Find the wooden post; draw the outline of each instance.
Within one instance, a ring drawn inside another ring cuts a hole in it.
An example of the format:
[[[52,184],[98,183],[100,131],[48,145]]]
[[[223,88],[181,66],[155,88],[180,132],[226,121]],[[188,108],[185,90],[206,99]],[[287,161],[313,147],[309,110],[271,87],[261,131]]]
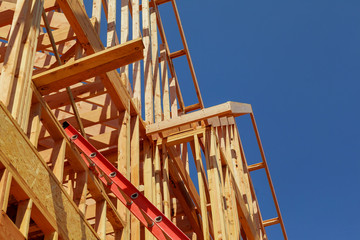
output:
[[[130,154],[128,150],[130,147],[130,133],[129,135],[130,127],[130,117],[128,111],[124,111],[119,114],[119,125],[118,148],[117,165],[119,172],[129,179],[130,167]],[[122,219],[126,220],[126,225],[123,230],[121,239],[130,239],[130,222],[129,212],[127,208],[117,199],[117,209]]]
[[[145,47],[143,51],[144,51],[144,75],[145,97],[145,121],[150,123],[154,123],[154,118],[153,85],[153,70],[151,58],[150,32],[149,1],[142,1],[142,14],[143,36],[143,42]]]
[[[129,0],[121,0],[121,28],[120,43],[125,43],[129,38]],[[128,66],[129,65],[125,65],[127,66],[121,67],[120,72],[121,74],[125,73],[126,76],[129,77]]]
[[[86,210],[86,204],[87,188],[88,170],[84,170],[86,171],[78,172],[76,173],[76,177],[75,181],[76,185],[73,191],[73,199],[75,203],[83,214],[85,214]]]
[[[178,115],[178,108],[176,96],[176,87],[177,89],[175,77],[172,77],[170,80],[170,95],[171,113],[171,118],[177,117]]]
[[[162,182],[161,175],[161,167],[160,156],[159,147],[156,143],[155,149],[154,164],[155,183],[155,192],[156,206],[162,213],[163,211],[163,206],[162,197],[161,186]]]
[[[133,89],[134,94],[133,96],[135,100],[136,98],[136,104],[139,111],[141,114],[141,76],[140,65],[140,61],[136,61],[138,62],[133,63]],[[139,4],[139,0],[132,0],[132,35],[133,39],[136,39],[140,37],[140,25]]]
[[[202,228],[203,236],[204,240],[208,240],[210,239],[209,228],[208,215],[207,206],[207,202],[205,190],[205,184],[206,182],[204,181],[205,177],[202,173],[201,169],[203,168],[202,164],[201,151],[198,136],[194,134],[194,142],[195,154],[194,158],[197,171],[198,182],[200,197],[201,210],[202,222]]]
[[[95,224],[94,228],[95,230],[102,240],[105,240],[106,238],[106,212],[107,204],[105,200],[101,200],[96,202],[96,211],[95,220]]]
[[[65,153],[66,147],[66,143],[65,139],[61,139],[63,140],[59,140],[55,141],[52,153],[51,155],[52,169],[54,173],[57,178],[61,183],[63,182],[64,166]]]
[[[94,25],[95,30],[98,34],[100,37],[100,30],[101,14],[101,0],[93,0],[92,17],[94,17],[96,18],[95,27]]]
[[[6,169],[1,169],[0,172],[0,210],[6,213],[7,209],[10,192],[12,177],[11,173]]]
[[[160,61],[162,80],[162,96],[163,102],[164,116],[164,120],[166,120],[170,119],[170,104],[169,91],[169,87],[168,72],[166,58],[166,49],[163,43],[160,46]]]
[[[31,213],[33,202],[31,199],[29,199],[19,202],[17,212],[15,225],[16,224],[22,234],[27,238],[29,230],[30,225],[30,221]]]
[[[37,148],[38,144],[39,136],[41,128],[41,120],[40,122],[41,114],[41,109],[42,111],[41,104],[39,103],[35,103],[32,107],[30,116],[29,121],[30,126],[31,126],[29,130],[29,138],[31,143],[33,143],[34,147]]]
[[[166,141],[164,140],[162,144],[162,157],[163,167],[162,171],[163,185],[163,194],[164,200],[163,198],[164,215],[169,219],[171,219],[171,215],[170,211],[171,209],[170,202],[171,204],[170,195],[169,188],[170,190],[169,181],[169,159],[166,147]]]
[[[154,93],[154,106],[155,118],[155,122],[159,122],[162,121],[161,95],[160,85],[161,79],[160,81],[159,64],[159,57],[158,38],[157,25],[156,12],[154,8],[152,8],[150,12],[151,26],[151,41],[152,61],[153,71]]]
[[[140,150],[139,129],[139,116],[137,115],[132,117],[131,118],[131,181],[133,185],[137,188],[139,187],[140,181],[139,171],[140,163]],[[140,223],[138,219],[133,216],[131,216],[131,239],[138,240],[140,239]]]
[[[143,171],[144,179],[144,194],[146,198],[154,204],[155,202],[153,198],[153,186],[152,182],[153,174],[152,151],[152,147],[150,143],[146,138],[143,143],[144,147],[144,167]],[[150,240],[154,239],[152,234],[149,231],[145,230],[145,238],[146,240]]]
[[[107,13],[107,18],[108,22],[107,27],[107,46],[110,47],[110,46],[114,46],[116,41],[116,0],[108,0]]]

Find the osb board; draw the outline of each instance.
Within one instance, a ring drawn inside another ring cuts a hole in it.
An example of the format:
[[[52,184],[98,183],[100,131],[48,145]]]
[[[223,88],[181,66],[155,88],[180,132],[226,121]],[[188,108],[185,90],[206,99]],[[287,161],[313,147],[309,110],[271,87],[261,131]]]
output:
[[[46,167],[45,163],[18,126],[10,116],[4,106],[0,102],[0,161],[12,174],[14,178],[34,202],[34,203],[54,227],[58,229],[60,236],[64,239],[75,240],[84,239],[91,240],[99,239],[91,227],[79,213],[79,211],[66,193],[50,170]]]

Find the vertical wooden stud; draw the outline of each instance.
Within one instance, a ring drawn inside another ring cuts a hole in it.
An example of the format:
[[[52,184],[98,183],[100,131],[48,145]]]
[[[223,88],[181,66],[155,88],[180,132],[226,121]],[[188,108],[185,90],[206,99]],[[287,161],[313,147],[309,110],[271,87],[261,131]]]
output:
[[[150,143],[146,138],[144,141],[144,155],[145,153],[144,160],[144,170],[143,168],[144,174],[144,194],[147,199],[154,204],[153,193],[153,186],[152,181],[153,173],[152,152],[152,147]],[[149,231],[145,230],[145,239],[148,240],[152,240],[153,236]]]
[[[6,212],[7,210],[8,202],[10,193],[10,189],[11,185],[12,177],[11,173],[6,169],[1,169],[0,172],[0,205],[1,211]]]
[[[121,0],[121,26],[120,43],[124,43],[128,41],[129,37],[129,0]],[[124,73],[129,78],[128,65],[125,66],[121,67],[120,72],[122,74]]]
[[[139,115],[131,117],[131,181],[134,186],[138,188],[140,183],[140,178],[139,174],[140,174],[139,170],[140,164],[140,152],[139,131]],[[131,216],[131,239],[137,240],[140,239],[140,222],[133,216]]]
[[[134,98],[138,109],[141,114],[141,78],[140,65],[140,61],[136,61],[138,62],[133,63],[133,86]],[[140,25],[139,4],[139,0],[132,0],[132,35],[133,39],[136,39],[140,37]]]
[[[55,141],[52,153],[51,155],[52,169],[54,173],[57,178],[61,183],[63,182],[64,166],[65,153],[66,147],[66,143],[65,139],[61,139],[63,140],[59,140]]]
[[[160,46],[160,64],[161,68],[162,86],[162,97],[164,113],[164,120],[166,120],[170,119],[170,106],[169,89],[168,70],[167,66],[166,57],[166,49],[163,43]]]
[[[94,27],[99,36],[100,36],[100,30],[101,14],[101,0],[93,0],[92,17],[95,17],[96,19],[95,25]]]
[[[107,14],[107,18],[108,22],[107,27],[107,46],[110,47],[115,45],[116,39],[116,0],[108,0],[108,5],[107,10],[108,8]]]
[[[94,228],[102,240],[105,240],[106,238],[106,212],[107,204],[105,200],[101,200],[96,202],[96,207],[95,224]]]
[[[170,212],[171,208],[170,203],[171,203],[170,199],[170,195],[169,188],[170,190],[169,181],[169,159],[166,147],[166,141],[164,140],[162,144],[162,153],[163,167],[162,171],[163,185],[163,198],[164,215],[169,219],[171,219],[171,215]]]
[[[150,123],[154,123],[154,118],[153,85],[153,70],[151,58],[150,32],[149,1],[142,1],[142,19],[143,35],[144,51],[143,49],[144,55],[144,76],[145,98],[145,121]]]
[[[152,8],[150,12],[151,26],[151,40],[152,62],[153,70],[154,92],[154,106],[155,118],[155,122],[159,122],[162,121],[161,95],[160,83],[159,62],[159,57],[158,38],[157,25],[156,12],[154,8]]]
[[[203,168],[202,165],[201,151],[198,136],[194,134],[194,142],[195,154],[194,158],[197,171],[198,182],[200,197],[201,214],[202,218],[202,228],[203,236],[204,240],[208,240],[210,239],[209,228],[208,213],[207,208],[207,202],[205,190],[205,184],[204,177],[201,170]]]
[[[173,76],[170,80],[170,95],[171,113],[171,117],[173,118],[178,116],[178,108],[176,94],[176,90],[177,86],[176,85],[176,81],[174,77]]]
[[[33,202],[31,199],[29,199],[19,202],[17,212],[15,224],[19,229],[22,234],[26,237],[28,236],[29,229],[30,225],[31,213]]]

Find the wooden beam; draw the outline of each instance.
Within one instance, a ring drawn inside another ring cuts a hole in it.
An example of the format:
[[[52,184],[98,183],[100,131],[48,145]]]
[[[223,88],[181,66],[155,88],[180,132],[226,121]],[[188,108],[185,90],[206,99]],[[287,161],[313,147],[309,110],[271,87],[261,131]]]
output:
[[[77,60],[69,64],[65,64],[42,73],[33,76],[33,81],[42,94],[47,94],[73,84],[101,74],[131,63],[135,61],[143,58],[142,50],[144,47],[141,38],[101,51]]]
[[[231,102],[226,102],[226,103],[211,107],[207,108],[194,112],[167,120],[161,121],[163,122],[151,124],[146,126],[146,134],[153,134],[168,130],[172,128],[178,127],[210,118],[216,116],[224,116],[229,115],[238,116],[251,113],[252,111],[250,104]]]

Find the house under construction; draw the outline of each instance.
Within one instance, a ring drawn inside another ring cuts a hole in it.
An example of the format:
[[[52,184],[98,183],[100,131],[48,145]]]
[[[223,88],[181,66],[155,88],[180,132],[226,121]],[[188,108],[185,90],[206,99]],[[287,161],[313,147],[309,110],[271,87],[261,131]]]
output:
[[[266,227],[280,223],[284,239],[288,239],[286,233],[255,120],[250,104],[229,102],[205,109],[175,0],[85,0],[0,0],[0,239],[13,240],[27,239],[31,240],[156,239],[243,239],[254,240],[267,239]],[[262,158],[261,162],[251,165],[247,164],[235,118],[250,115]],[[270,219],[262,219],[250,172],[265,169],[277,215]],[[174,58],[183,58],[187,61],[197,99],[196,103],[186,106],[180,89],[183,79],[177,77]],[[161,16],[161,6],[166,4],[173,12],[183,47],[174,53],[169,50],[172,43],[167,40]],[[195,171],[196,181],[190,178],[190,170]],[[193,160],[196,170],[188,166]]]

